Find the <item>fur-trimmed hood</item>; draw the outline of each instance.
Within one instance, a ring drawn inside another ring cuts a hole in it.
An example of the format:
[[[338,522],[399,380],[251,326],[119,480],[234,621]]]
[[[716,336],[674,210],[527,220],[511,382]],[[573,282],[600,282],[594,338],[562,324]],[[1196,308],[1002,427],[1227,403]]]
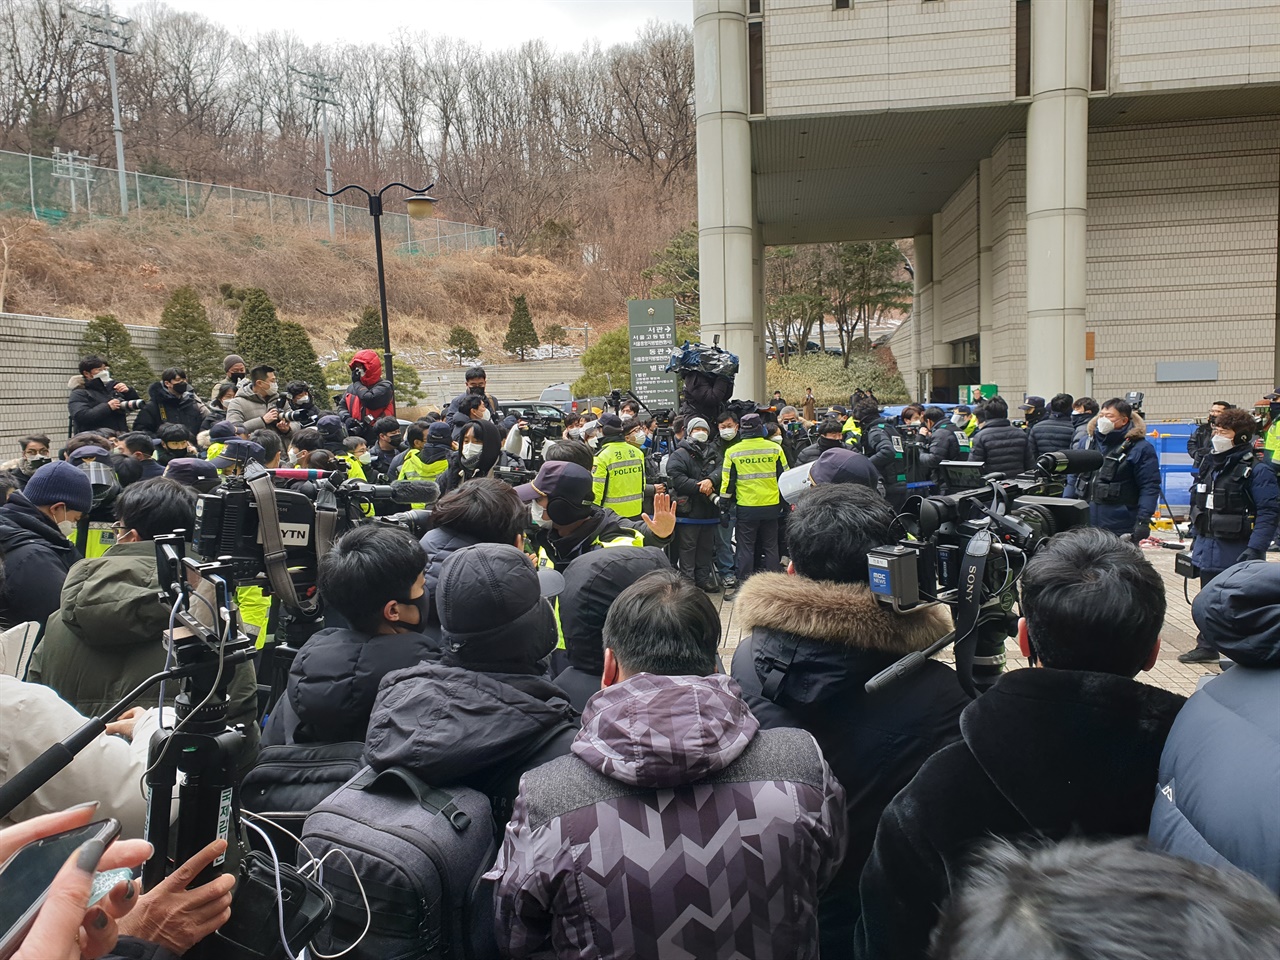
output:
[[[1138,413],[1131,413],[1129,428],[1124,437],[1140,440],[1145,438],[1147,434],[1143,418]],[[1100,414],[1096,414],[1088,423],[1086,428],[1087,434],[1091,437],[1095,436],[1096,425]]]
[[[820,581],[784,574],[765,573],[754,575],[742,588],[734,605],[745,629],[762,628],[767,631],[787,633],[813,641],[899,656],[925,648],[952,629],[950,619],[942,606],[928,606],[906,614],[897,614],[879,603],[866,585]]]

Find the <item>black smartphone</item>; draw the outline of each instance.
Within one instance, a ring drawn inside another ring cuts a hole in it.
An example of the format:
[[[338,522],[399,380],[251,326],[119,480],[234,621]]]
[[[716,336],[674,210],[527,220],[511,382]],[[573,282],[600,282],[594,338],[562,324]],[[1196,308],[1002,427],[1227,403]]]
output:
[[[18,949],[44,903],[53,880],[71,855],[84,843],[97,839],[108,845],[118,837],[122,824],[116,819],[104,819],[28,843],[12,855],[0,868],[0,960],[8,960]]]

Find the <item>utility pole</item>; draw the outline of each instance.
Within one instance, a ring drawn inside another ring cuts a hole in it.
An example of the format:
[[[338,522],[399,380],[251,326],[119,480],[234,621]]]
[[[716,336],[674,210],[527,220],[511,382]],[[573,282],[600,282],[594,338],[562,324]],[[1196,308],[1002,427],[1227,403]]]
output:
[[[84,182],[88,213],[92,215],[91,200],[91,190],[94,177],[91,165],[97,161],[97,156],[87,157],[82,156],[76,151],[67,152],[55,147],[52,155],[53,163],[53,178],[68,180],[71,194],[71,211],[73,215],[78,212],[76,183],[78,179]]]
[[[333,99],[332,89],[339,80],[339,76],[328,76],[321,73],[304,71],[290,66],[290,72],[299,77],[303,96],[317,105],[320,109],[324,147],[325,163],[326,191],[332,195],[334,191],[327,106],[339,106]],[[330,240],[335,239],[335,209],[333,196],[327,198]]]
[[[128,191],[116,67],[116,53],[128,55],[132,53],[131,44],[133,39],[132,20],[112,14],[109,4],[105,3],[98,8],[73,8],[86,32],[86,41],[104,50],[112,100],[113,124],[121,210],[121,215],[128,215]]]

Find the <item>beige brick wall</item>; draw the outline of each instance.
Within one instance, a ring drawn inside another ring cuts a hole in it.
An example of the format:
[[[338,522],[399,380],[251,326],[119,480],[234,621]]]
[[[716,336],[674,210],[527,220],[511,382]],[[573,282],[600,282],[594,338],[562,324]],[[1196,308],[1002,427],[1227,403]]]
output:
[[[76,373],[81,356],[80,345],[87,322],[69,319],[0,314],[0,352],[11,359],[11,370],[0,393],[0,463],[18,455],[16,438],[29,433],[46,433],[57,447],[67,436],[67,380]],[[158,328],[126,325],[135,346],[139,347],[157,372],[168,364],[159,351]],[[232,349],[230,335],[216,335],[229,353]],[[129,384],[144,395],[148,384]]]
[[[1112,0],[1110,89],[1112,93],[1233,84],[1280,82],[1280,2],[1276,0]]]
[[[977,176],[976,172],[950,199],[941,211],[942,234],[935,239],[945,282],[935,310],[936,333],[938,340],[949,343],[978,336],[978,205]]]
[[[834,10],[832,0],[766,0],[764,7],[766,110],[768,116],[891,109],[1007,101],[1013,97],[1013,0],[853,0],[850,10]]]
[[[1026,174],[1025,140],[1021,136],[1006,138],[992,154],[992,288],[993,310],[991,344],[992,377],[1008,397],[1021,396],[1025,391],[1026,345],[1025,184]]]

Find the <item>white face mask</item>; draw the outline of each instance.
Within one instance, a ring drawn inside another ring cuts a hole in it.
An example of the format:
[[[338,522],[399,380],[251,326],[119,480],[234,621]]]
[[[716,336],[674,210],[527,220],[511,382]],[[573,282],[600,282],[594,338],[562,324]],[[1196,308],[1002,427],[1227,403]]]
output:
[[[372,459],[372,454],[367,450],[357,458],[360,463],[366,465],[371,463]]]
[[[104,368],[94,375],[96,378],[104,383],[110,381],[110,372],[109,368]]]
[[[1097,422],[1096,429],[1099,434],[1108,435],[1116,429],[1116,425],[1111,420],[1104,417],[1100,417]]]
[[[951,416],[951,422],[958,427],[965,425],[968,419],[968,417],[962,414],[956,413]]]
[[[646,438],[646,435],[643,431],[632,434],[629,438],[629,442],[636,446],[639,446],[643,444]]]
[[[594,435],[587,439],[587,444],[593,449],[597,448],[599,444],[599,437]]]
[[[708,440],[709,436],[708,432],[699,430],[691,433],[691,439],[696,442],[704,442]]]
[[[552,521],[546,517],[543,507],[536,501],[530,504],[529,512],[531,520],[535,526],[545,529],[552,527]]]
[[[301,455],[299,450],[294,449],[289,450],[289,456],[290,460],[296,463],[300,460]]]
[[[481,418],[483,420],[491,420],[491,412],[487,407],[482,407]]]
[[[266,397],[276,397],[279,392],[279,388],[278,384],[273,382],[268,385],[266,393]]]
[[[1231,449],[1235,444],[1234,439],[1219,435],[1214,435],[1211,439],[1212,448],[1215,453],[1224,453]]]
[[[293,401],[295,405],[300,406],[308,405],[310,403],[310,399],[309,395],[303,395],[296,397]]]
[[[483,444],[479,443],[464,443],[462,447],[462,453],[463,459],[478,459],[483,450]]]
[[[732,428],[722,428],[719,432],[722,439],[729,440],[733,439],[737,434],[737,430]]]
[[[57,522],[58,529],[63,537],[68,540],[72,540],[76,530],[76,523],[67,519],[64,510],[64,519]]]

